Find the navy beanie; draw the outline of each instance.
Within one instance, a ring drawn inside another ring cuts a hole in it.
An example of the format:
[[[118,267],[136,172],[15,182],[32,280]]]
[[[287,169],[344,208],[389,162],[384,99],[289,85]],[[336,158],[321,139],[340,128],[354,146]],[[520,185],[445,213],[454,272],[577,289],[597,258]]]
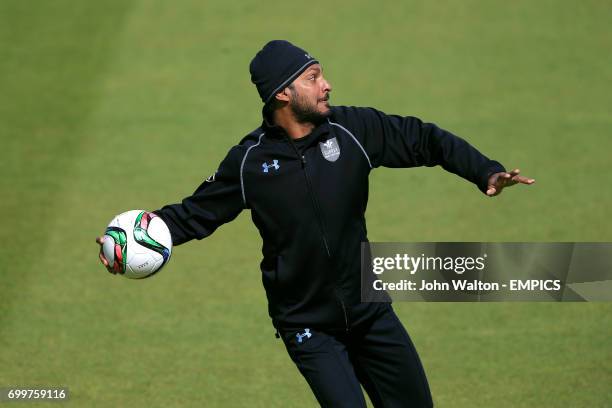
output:
[[[269,102],[275,94],[279,92],[293,82],[299,75],[305,71],[308,66],[318,63],[316,59],[310,56],[307,52],[285,40],[274,40],[267,43],[256,55],[251,62],[249,67],[251,76],[251,80],[256,86],[260,96],[264,104]]]

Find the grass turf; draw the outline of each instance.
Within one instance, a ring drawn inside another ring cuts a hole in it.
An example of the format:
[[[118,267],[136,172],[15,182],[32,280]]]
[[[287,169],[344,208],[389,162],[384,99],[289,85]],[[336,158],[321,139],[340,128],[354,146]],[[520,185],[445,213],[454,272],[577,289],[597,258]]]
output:
[[[283,2],[218,2],[106,1],[102,3],[60,1],[31,3],[7,0],[0,3],[0,136],[2,144],[0,282],[0,385],[66,385],[72,390],[71,406],[197,406],[306,407],[316,402],[271,331],[258,270],[260,242],[246,212],[206,240],[178,247],[168,268],[151,280],[134,282],[107,275],[97,262],[94,240],[114,214],[133,208],[153,209],[190,193],[215,167],[230,146],[259,123],[259,102],[246,70],[251,56],[270,38],[288,38],[319,57],[333,86],[332,103],[374,106],[388,112],[416,115],[457,133],[509,167],[519,166],[539,183],[531,188],[515,188],[489,201],[468,184],[438,169],[378,170],[372,174],[368,226],[372,241],[611,241],[612,229],[607,212],[612,202],[609,173],[611,82],[610,8],[602,2],[443,2],[314,2],[297,6]],[[605,406],[611,399],[611,304],[412,304],[394,305],[417,346],[429,376],[434,399],[439,407]]]

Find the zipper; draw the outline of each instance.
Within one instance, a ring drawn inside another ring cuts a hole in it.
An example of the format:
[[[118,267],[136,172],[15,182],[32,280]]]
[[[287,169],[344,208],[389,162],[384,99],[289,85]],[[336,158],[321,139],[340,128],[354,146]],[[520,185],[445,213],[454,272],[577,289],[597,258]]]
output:
[[[315,195],[310,178],[306,169],[306,159],[304,155],[300,153],[292,139],[288,137],[289,142],[301,162],[301,166],[305,177],[309,194],[322,235],[322,239],[325,247],[328,258],[331,259],[331,254],[328,243],[321,209]],[[337,287],[335,287],[334,290],[335,294],[341,305],[344,319],[346,332],[349,332],[349,326],[347,310],[343,299],[338,292]]]
[[[345,330],[348,334],[349,330],[349,326],[348,317],[345,304],[342,297],[341,297],[335,287],[335,292],[336,296],[338,299],[340,301],[343,312],[345,323]]]
[[[326,250],[327,255],[331,260],[331,254],[326,236],[326,232],[321,214],[321,210],[317,200],[316,199],[310,178],[306,169],[306,160],[305,156],[300,153],[292,139],[288,135],[287,138],[296,155],[300,161],[302,170],[305,177],[306,182],[308,191],[315,213],[321,232],[324,245]]]
[[[306,169],[306,160],[304,155],[301,155],[301,163],[303,172],[306,180],[309,193],[321,231],[322,235],[322,239],[328,256],[331,260],[331,254],[326,236],[326,232],[323,220],[321,215],[322,211],[316,198],[314,192],[310,178]],[[299,152],[295,151],[299,156]]]

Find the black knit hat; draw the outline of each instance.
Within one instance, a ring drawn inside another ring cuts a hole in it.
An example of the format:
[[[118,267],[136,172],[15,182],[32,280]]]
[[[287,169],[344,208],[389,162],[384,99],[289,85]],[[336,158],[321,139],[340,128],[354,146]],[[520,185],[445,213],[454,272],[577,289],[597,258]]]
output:
[[[316,59],[310,56],[307,52],[285,40],[274,40],[267,43],[256,55],[251,62],[249,67],[251,76],[251,80],[256,86],[263,103],[268,103],[274,95],[293,82],[299,75],[305,71],[308,66],[319,63]]]

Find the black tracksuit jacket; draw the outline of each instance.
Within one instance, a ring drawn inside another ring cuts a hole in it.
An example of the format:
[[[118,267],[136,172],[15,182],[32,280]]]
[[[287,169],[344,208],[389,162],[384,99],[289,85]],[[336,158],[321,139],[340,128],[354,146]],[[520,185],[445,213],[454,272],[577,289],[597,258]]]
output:
[[[330,117],[305,137],[292,142],[281,128],[268,126],[265,122],[230,150],[215,174],[201,184],[193,194],[180,203],[166,206],[156,212],[168,225],[175,245],[210,235],[222,224],[231,221],[244,209],[248,208],[263,240],[262,277],[274,326],[283,329],[307,327],[332,330],[346,330],[376,312],[380,305],[360,303],[360,244],[367,241],[365,214],[368,198],[368,177],[372,169],[381,166],[394,168],[438,165],[474,183],[484,193],[490,173],[505,171],[501,164],[487,158],[461,138],[417,118],[388,115],[371,108],[345,107],[332,107]]]

